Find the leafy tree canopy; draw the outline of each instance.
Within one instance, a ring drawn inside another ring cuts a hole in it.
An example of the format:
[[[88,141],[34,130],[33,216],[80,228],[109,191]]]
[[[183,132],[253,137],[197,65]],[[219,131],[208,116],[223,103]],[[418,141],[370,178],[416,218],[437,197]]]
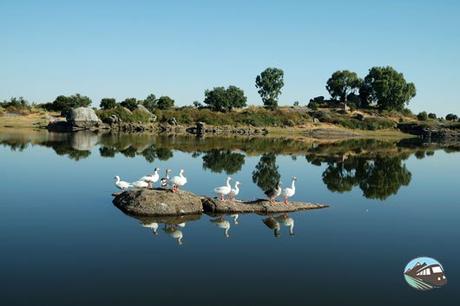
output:
[[[219,111],[229,111],[233,108],[240,108],[246,106],[247,99],[245,95],[243,90],[235,86],[230,86],[226,89],[223,87],[215,87],[214,89],[205,91],[205,98],[204,103],[210,106],[212,110]]]
[[[357,92],[361,85],[362,81],[355,72],[353,72],[346,70],[340,70],[342,71],[337,71],[333,73],[331,77],[328,79],[326,88],[330,94],[333,99],[338,99],[343,102],[346,102],[349,95]]]
[[[155,95],[153,94],[151,94],[147,96],[142,103],[142,105],[148,109],[149,111],[153,112],[158,106],[158,100],[157,100]]]
[[[117,105],[116,100],[113,98],[103,98],[102,100],[101,98],[100,107],[102,109],[112,109],[116,107]]]
[[[380,109],[393,110],[403,110],[405,105],[416,95],[416,89],[414,83],[407,83],[402,73],[397,72],[394,68],[388,66],[386,67],[375,67],[371,68],[367,76],[365,77],[362,89],[360,92],[361,96],[370,102],[375,102]]]
[[[132,111],[136,109],[139,102],[138,102],[136,98],[127,98],[119,104],[121,105],[121,106],[126,108]]]
[[[266,68],[261,74],[256,77],[256,88],[259,88],[258,92],[261,97],[263,102],[265,106],[269,108],[274,109],[278,107],[278,98],[281,93],[281,90],[284,85],[284,74],[283,70],[276,68]]]

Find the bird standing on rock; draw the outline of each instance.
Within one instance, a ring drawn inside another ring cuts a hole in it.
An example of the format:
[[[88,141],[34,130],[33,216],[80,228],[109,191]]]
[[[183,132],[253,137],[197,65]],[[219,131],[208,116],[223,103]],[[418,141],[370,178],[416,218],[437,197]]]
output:
[[[160,168],[155,168],[154,171],[155,172],[150,175],[144,176],[141,179],[140,177],[140,181],[144,181],[148,183],[150,188],[153,188],[153,184],[157,182],[159,179],[159,173]]]
[[[265,194],[268,198],[271,203],[273,203],[276,199],[276,198],[280,196],[282,191],[281,187],[281,183],[279,182],[278,182],[275,188],[272,188],[266,191],[265,190]]]
[[[119,176],[115,176],[116,183],[115,181],[115,183],[116,187],[122,190],[125,190],[131,187],[131,184],[125,181],[122,181]]]
[[[170,179],[170,175],[168,174],[170,174],[172,170],[170,169],[166,169],[166,176],[162,178],[161,178],[160,182],[160,186],[163,188],[166,188],[168,186]]]
[[[175,192],[179,190],[179,187],[184,186],[187,182],[187,178],[183,175],[184,171],[182,168],[179,173],[179,176],[174,176],[170,181],[172,184],[172,191]]]
[[[294,196],[295,192],[295,182],[297,179],[296,177],[292,177],[292,180],[291,187],[284,188],[282,193],[284,198],[284,203],[287,204],[288,204],[288,198]]]
[[[230,194],[232,190],[230,183],[230,182],[232,178],[230,177],[228,177],[225,186],[216,187],[213,191],[219,195],[220,195],[220,200],[224,201],[224,196]]]

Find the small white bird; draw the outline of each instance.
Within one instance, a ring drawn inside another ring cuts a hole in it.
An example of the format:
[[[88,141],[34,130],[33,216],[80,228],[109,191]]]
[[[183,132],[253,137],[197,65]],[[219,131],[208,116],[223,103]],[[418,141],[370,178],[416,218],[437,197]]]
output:
[[[236,180],[234,188],[232,188],[230,193],[229,196],[231,199],[235,200],[236,196],[239,194],[240,188],[239,190],[240,183],[241,182],[237,181]]]
[[[187,182],[187,178],[183,175],[184,171],[182,168],[179,173],[179,176],[174,176],[170,181],[173,187],[172,186],[172,191],[175,192],[179,190],[179,187],[184,186]]]
[[[295,182],[297,179],[296,177],[292,177],[292,180],[291,187],[284,188],[282,193],[284,198],[284,203],[287,204],[288,204],[288,198],[294,196],[295,194]]]
[[[232,190],[230,183],[231,177],[228,177],[225,186],[216,187],[213,191],[219,195],[220,195],[220,200],[224,200],[224,196],[230,194],[230,193]]]
[[[169,183],[170,179],[170,175],[169,175],[172,170],[170,169],[166,169],[166,176],[162,178],[161,178],[160,182],[160,186],[163,188],[167,187]]]
[[[158,235],[157,229],[158,231],[159,224],[155,222],[151,222],[153,223],[143,224],[142,225],[142,226],[148,228],[152,229],[152,231],[154,235]]]
[[[116,181],[115,183],[116,187],[122,190],[125,190],[131,187],[131,184],[125,181],[122,181],[119,176],[116,176],[114,177]]]
[[[230,222],[226,220],[222,217],[218,217],[220,218],[211,219],[210,221],[216,225],[218,227],[222,229],[224,229],[224,234],[226,238],[230,237],[229,232],[230,226],[231,228]]]
[[[159,179],[159,173],[160,168],[155,168],[153,173],[149,175],[144,176],[138,180],[143,181],[144,181],[148,183],[150,188],[153,188],[153,184],[157,182]]]
[[[131,183],[132,187],[137,188],[147,188],[149,187],[149,183],[148,183],[144,181],[139,180]]]

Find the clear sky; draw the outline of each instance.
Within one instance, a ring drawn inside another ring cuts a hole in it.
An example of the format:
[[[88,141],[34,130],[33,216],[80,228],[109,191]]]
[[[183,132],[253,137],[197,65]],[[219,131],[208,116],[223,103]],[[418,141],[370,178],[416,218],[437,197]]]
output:
[[[177,105],[191,104],[195,100],[203,101],[205,89],[220,86],[235,85],[244,89],[250,104],[261,104],[254,82],[257,74],[267,67],[273,66],[281,68],[285,71],[285,85],[279,104],[291,104],[297,100],[304,104],[313,96],[326,95],[325,84],[332,72],[341,69],[354,70],[363,78],[371,66],[391,65],[404,74],[407,80],[416,83],[417,95],[409,106],[415,112],[425,110],[444,115],[449,112],[460,113],[458,93],[460,82],[460,1],[389,0],[385,1],[185,1],[14,1],[0,0],[0,100],[19,95],[36,102],[52,101],[57,95],[79,93],[89,96],[97,106],[102,96],[123,99],[127,97],[145,98],[149,94],[168,95],[175,99]]]

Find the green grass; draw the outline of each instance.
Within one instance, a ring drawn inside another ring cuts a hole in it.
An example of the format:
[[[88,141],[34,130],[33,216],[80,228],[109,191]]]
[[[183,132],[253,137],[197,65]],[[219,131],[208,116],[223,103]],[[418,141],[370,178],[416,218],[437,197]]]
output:
[[[150,119],[150,116],[144,112],[143,111],[135,110],[131,112],[122,107],[117,107],[112,109],[106,110],[97,110],[97,114],[100,119],[104,122],[112,115],[116,115],[121,121],[126,122],[135,122],[148,123]]]

